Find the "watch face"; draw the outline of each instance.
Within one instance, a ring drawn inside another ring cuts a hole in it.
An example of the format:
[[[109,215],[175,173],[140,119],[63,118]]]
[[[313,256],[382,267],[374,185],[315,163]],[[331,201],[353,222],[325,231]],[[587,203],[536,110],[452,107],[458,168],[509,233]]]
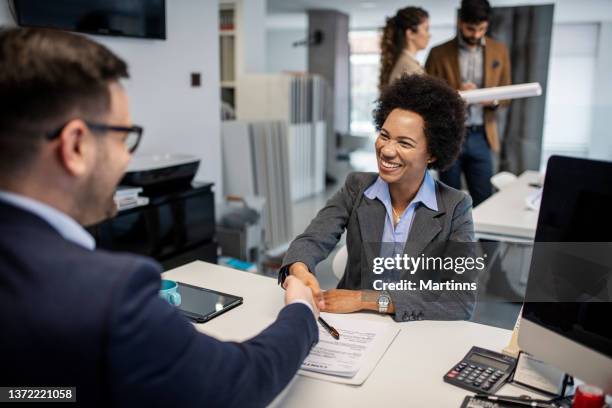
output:
[[[385,295],[380,295],[378,301],[379,306],[388,306],[390,302],[390,298],[389,297]]]

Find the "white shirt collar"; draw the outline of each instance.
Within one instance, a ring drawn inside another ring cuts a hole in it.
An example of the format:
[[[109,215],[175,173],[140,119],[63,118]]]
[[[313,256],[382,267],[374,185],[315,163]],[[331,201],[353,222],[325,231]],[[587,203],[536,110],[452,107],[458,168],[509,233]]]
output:
[[[0,200],[4,201],[23,210],[33,213],[47,222],[65,239],[83,247],[91,250],[95,249],[95,239],[79,224],[75,220],[64,213],[48,205],[41,202],[22,195],[0,190]]]

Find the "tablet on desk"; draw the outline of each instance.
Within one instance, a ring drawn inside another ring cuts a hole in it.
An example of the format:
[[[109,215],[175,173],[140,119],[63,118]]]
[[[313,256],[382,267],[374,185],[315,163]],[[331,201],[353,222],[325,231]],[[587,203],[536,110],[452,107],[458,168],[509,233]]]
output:
[[[185,316],[198,323],[204,323],[243,303],[243,298],[228,294],[179,282],[178,283],[178,291],[181,296],[181,303],[178,307]]]

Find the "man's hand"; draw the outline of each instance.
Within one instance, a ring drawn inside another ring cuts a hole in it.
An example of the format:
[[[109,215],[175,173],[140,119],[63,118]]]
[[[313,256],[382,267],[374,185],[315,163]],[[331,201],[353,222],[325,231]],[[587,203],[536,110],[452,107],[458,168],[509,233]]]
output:
[[[323,310],[325,306],[323,295],[321,291],[319,283],[314,274],[310,272],[308,268],[304,263],[300,262],[296,262],[289,267],[289,275],[295,277],[305,284],[307,287],[311,289],[314,298],[319,309]]]
[[[472,90],[477,89],[477,87],[474,83],[470,82],[466,82],[461,84],[460,90],[463,91]],[[480,102],[478,103],[484,107],[496,108],[499,104],[499,101],[493,100],[495,101],[486,101]]]
[[[477,89],[477,86],[472,82],[465,82],[461,84],[460,89],[461,91],[465,91]]]
[[[497,108],[495,107],[499,106],[499,102],[496,100],[492,100],[494,101],[484,101],[479,103],[484,107]]]
[[[314,301],[312,291],[302,282],[298,279],[292,276],[288,276],[285,280],[283,284],[285,291],[285,304],[288,304],[298,300],[307,301],[312,307],[316,319],[319,315],[319,311]]]
[[[332,313],[350,313],[359,311],[363,309],[362,298],[362,292],[355,290],[334,289],[323,292],[323,296],[325,301],[325,307],[320,310]]]

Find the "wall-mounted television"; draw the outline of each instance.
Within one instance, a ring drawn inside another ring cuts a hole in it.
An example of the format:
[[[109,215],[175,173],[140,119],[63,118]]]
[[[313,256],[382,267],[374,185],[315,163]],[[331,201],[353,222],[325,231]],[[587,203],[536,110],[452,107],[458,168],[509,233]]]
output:
[[[165,0],[55,0],[51,1],[31,0],[13,0],[14,9],[17,22],[20,26],[29,27],[41,27],[52,28],[103,35],[161,39],[166,39],[166,14]]]

